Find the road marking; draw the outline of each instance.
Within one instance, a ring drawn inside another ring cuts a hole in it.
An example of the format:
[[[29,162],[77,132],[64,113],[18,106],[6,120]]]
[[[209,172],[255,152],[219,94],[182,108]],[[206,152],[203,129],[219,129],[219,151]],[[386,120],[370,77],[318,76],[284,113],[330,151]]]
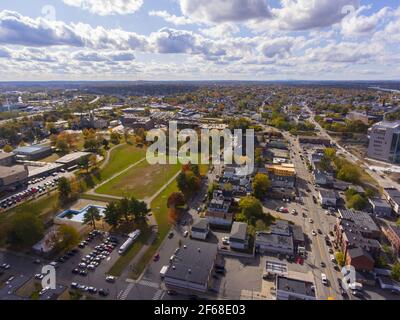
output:
[[[126,300],[128,295],[129,295],[130,291],[133,289],[134,285],[134,283],[130,283],[127,287],[122,293],[119,297],[118,299],[121,300]]]
[[[146,280],[140,280],[142,281],[137,282],[141,285],[154,288],[159,289],[159,287],[160,287],[158,283],[153,282]]]
[[[163,290],[158,290],[155,294],[153,298],[151,299],[154,300],[161,300],[163,297],[165,293]]]

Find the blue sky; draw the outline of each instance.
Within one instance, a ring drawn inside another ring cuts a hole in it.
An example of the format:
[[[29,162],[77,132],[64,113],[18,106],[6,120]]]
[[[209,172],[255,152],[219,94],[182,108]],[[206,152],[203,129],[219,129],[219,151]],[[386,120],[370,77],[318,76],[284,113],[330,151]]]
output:
[[[202,80],[206,79],[269,80],[304,79],[308,80],[371,79],[400,79],[400,5],[398,0],[281,0],[52,0],[1,0],[0,5],[0,80]]]

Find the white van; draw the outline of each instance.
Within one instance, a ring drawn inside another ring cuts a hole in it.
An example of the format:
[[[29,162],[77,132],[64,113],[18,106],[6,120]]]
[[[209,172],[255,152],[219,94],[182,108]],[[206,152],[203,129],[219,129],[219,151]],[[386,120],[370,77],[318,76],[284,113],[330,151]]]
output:
[[[328,285],[328,280],[326,274],[322,273],[321,276],[321,281],[323,285]]]
[[[161,270],[160,271],[160,277],[163,279],[164,278],[166,273],[167,273],[169,266],[163,266]]]

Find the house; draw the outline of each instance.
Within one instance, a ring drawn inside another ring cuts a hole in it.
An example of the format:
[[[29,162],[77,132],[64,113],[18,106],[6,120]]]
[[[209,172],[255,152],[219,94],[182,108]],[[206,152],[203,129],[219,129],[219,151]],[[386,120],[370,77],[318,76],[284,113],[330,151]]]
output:
[[[391,244],[394,250],[398,255],[400,252],[400,227],[396,225],[392,225],[392,224],[385,228],[384,227],[384,232],[387,238]]]
[[[233,213],[230,213],[229,211],[231,204],[231,199],[224,197],[222,192],[218,192],[213,194],[213,198],[208,205],[205,216],[210,225],[213,225],[223,227],[230,227],[233,221]]]
[[[339,201],[339,196],[337,192],[333,190],[322,189],[319,191],[318,198],[319,196],[319,201],[322,207],[337,207],[338,199]]]
[[[247,228],[247,223],[239,222],[234,222],[232,226],[231,231],[229,238],[230,246],[231,249],[236,249],[243,250],[247,249],[248,245]]]
[[[267,165],[266,168],[273,188],[294,188],[296,180],[296,172],[293,164],[283,163],[281,164],[277,164]]]
[[[365,271],[363,272],[371,271],[374,269],[375,261],[367,251],[359,247],[355,247],[348,250],[346,254],[346,265],[350,265],[354,267],[356,271]]]
[[[191,238],[196,239],[202,240],[206,240],[207,237],[210,231],[209,226],[209,222],[205,219],[200,219],[191,226]]]
[[[351,223],[355,224],[360,231],[364,237],[372,239],[380,239],[381,235],[380,229],[371,216],[367,212],[361,211],[351,210],[347,210],[339,209],[339,219],[344,223]]]
[[[280,275],[276,275],[276,300],[317,300],[314,283],[306,281],[295,279],[290,278],[286,276]]]
[[[313,171],[313,176],[315,184],[319,185],[320,186],[326,186],[324,187],[332,186],[333,184],[334,179],[333,178],[331,175],[324,171],[318,169]]]
[[[397,214],[400,214],[400,191],[395,188],[384,188],[384,195],[389,203],[392,207],[393,211]]]
[[[384,199],[378,198],[370,198],[369,201],[370,205],[371,204],[373,212],[373,214],[377,216],[381,216],[390,217],[392,214],[392,208]]]
[[[261,254],[270,253],[290,255],[293,255],[294,251],[294,246],[293,239],[288,221],[279,220],[270,226],[270,231],[264,231],[256,232],[255,240],[255,244],[256,252]]]
[[[189,242],[176,253],[169,267],[164,276],[164,283],[168,290],[173,290],[183,294],[191,294],[206,293],[210,284],[213,270],[217,256],[217,244],[198,242]]]

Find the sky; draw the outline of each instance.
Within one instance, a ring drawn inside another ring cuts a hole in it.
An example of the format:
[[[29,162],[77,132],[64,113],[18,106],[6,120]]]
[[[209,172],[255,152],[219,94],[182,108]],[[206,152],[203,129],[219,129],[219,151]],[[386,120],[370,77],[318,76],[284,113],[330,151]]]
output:
[[[400,80],[400,0],[28,0],[0,0],[0,81],[43,80],[314,80]]]

